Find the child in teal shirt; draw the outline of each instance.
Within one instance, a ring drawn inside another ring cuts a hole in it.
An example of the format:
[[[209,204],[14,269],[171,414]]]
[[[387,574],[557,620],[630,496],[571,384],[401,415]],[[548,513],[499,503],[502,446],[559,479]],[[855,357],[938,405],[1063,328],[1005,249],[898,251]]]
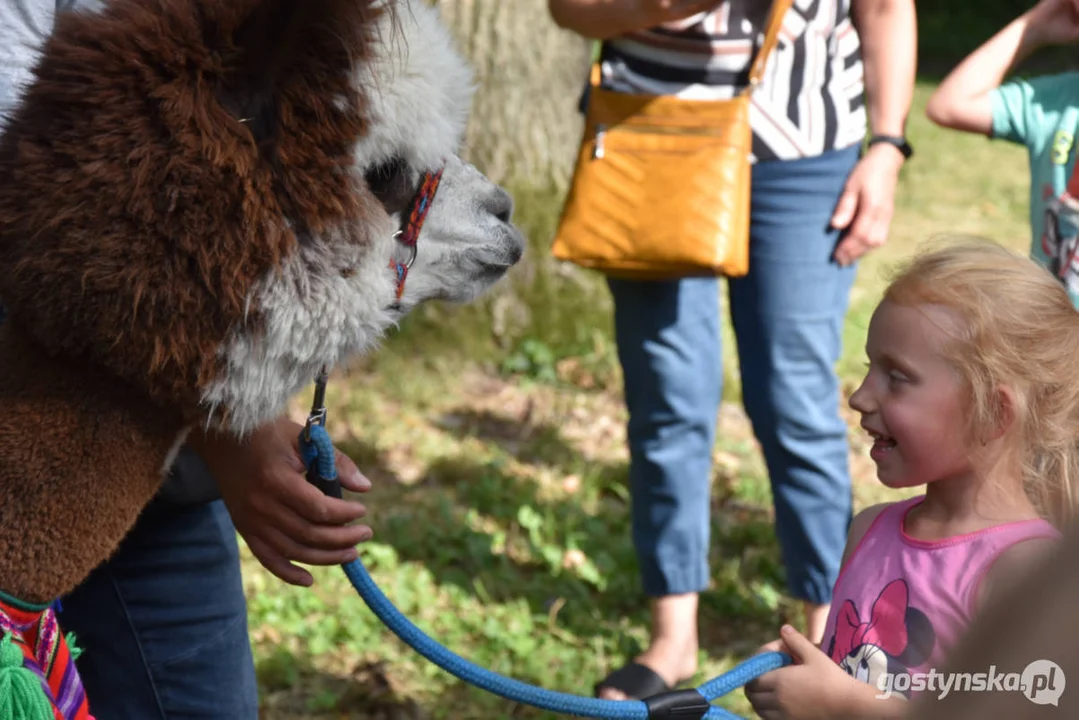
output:
[[[1076,141],[1079,136],[1079,71],[1004,82],[1005,75],[1041,46],[1079,42],[1079,0],[1043,0],[1013,21],[964,60],[944,80],[928,102],[927,115],[935,124],[963,131],[980,133],[1026,146],[1030,160],[1031,184],[1030,192],[1031,256],[1050,270],[1065,284],[1074,305],[1079,308],[1079,258],[1077,252],[1079,233],[1079,176],[1075,177]]]

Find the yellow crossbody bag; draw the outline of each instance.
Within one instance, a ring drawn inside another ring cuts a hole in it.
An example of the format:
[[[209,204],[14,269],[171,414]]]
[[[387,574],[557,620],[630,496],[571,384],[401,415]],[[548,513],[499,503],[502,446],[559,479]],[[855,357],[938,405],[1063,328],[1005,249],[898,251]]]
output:
[[[793,0],[774,0],[763,43],[751,66],[748,86],[732,99],[716,101],[613,92],[602,87],[599,63],[593,63],[584,131],[575,169],[552,248],[554,257],[619,278],[660,279],[706,275],[742,276],[748,272],[752,133],[749,120],[751,95],[761,80],[768,58],[777,43],[782,20]]]

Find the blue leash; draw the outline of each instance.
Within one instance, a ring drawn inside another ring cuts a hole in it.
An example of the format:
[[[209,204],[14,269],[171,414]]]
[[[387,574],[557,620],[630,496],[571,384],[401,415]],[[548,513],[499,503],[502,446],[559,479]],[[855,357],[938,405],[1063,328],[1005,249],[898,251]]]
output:
[[[790,655],[777,652],[762,653],[748,659],[727,672],[695,689],[673,690],[642,700],[614,701],[556,692],[511,679],[481,667],[453,653],[432,639],[405,617],[386,597],[376,585],[360,560],[356,559],[342,566],[352,585],[376,616],[403,641],[424,657],[461,680],[510,700],[570,716],[619,720],[741,720],[738,716],[710,703],[765,673],[791,664]],[[337,478],[334,447],[325,427],[326,410],[324,406],[326,375],[323,370],[317,381],[314,408],[299,438],[300,451],[307,470],[307,478],[325,494],[341,499],[342,491]]]

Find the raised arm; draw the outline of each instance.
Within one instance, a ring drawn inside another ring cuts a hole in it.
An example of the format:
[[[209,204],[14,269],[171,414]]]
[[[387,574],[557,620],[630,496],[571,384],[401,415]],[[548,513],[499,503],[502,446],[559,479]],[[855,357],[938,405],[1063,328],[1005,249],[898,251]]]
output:
[[[1079,2],[1075,0],[1044,0],[1015,19],[960,63],[945,79],[930,98],[926,111],[928,118],[938,125],[958,130],[989,135],[992,131],[993,123],[990,93],[1001,85],[1007,75],[1020,63],[1039,48],[1046,45],[1073,42],[1079,39]]]

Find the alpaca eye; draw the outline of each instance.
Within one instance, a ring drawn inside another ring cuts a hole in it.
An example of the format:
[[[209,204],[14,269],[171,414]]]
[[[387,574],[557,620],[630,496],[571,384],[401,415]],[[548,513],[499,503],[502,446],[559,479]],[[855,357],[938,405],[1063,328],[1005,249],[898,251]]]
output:
[[[397,214],[403,212],[410,202],[415,191],[410,175],[407,162],[401,156],[396,156],[370,169],[365,174],[365,179],[372,192],[389,214]]]

